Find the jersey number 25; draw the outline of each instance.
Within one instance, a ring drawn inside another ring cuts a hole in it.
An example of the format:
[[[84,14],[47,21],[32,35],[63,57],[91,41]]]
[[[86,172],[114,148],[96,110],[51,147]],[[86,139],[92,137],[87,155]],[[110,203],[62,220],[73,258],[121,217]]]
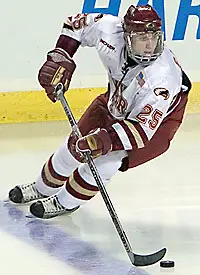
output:
[[[136,117],[136,118],[140,123],[144,124],[148,123],[150,129],[154,130],[157,126],[159,122],[160,119],[162,118],[163,114],[160,110],[156,109],[153,112],[153,107],[151,105],[147,104],[143,109],[143,111],[139,113]],[[151,116],[151,119],[146,118],[149,116]]]

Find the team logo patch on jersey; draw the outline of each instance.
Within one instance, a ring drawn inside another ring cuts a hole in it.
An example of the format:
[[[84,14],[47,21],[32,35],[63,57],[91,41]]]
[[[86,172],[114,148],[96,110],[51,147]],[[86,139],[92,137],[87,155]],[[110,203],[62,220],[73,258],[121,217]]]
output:
[[[144,76],[142,72],[140,72],[136,77],[137,80],[139,85],[141,86],[139,87],[143,87],[145,83]]]
[[[169,97],[169,91],[167,89],[163,88],[156,88],[155,87],[154,92],[156,95],[156,96],[160,96],[159,95],[164,97],[164,100],[167,100]]]

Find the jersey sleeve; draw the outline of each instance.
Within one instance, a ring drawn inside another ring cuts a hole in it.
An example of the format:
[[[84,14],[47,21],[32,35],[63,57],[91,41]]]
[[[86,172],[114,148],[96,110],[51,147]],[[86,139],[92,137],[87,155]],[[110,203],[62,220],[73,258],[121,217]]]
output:
[[[155,87],[151,90],[153,90],[154,96],[149,97],[149,99],[145,100],[145,104],[141,111],[133,118],[133,122],[134,121],[138,122],[141,128],[144,132],[147,137],[149,141],[153,136],[165,117],[166,117],[173,108],[173,106],[177,105],[178,101],[178,95],[180,91],[180,87],[177,87],[177,92],[175,86],[172,91],[172,88],[167,83],[160,86]]]
[[[132,111],[125,120],[117,122],[112,126],[117,133],[122,143],[125,150],[129,150],[141,148],[145,147],[154,135],[166,116],[175,109],[180,102],[181,98],[180,89],[181,91],[181,81],[172,87],[170,81],[161,84],[163,86],[158,85],[151,87],[151,91],[149,91],[149,96],[143,99],[143,106],[140,110],[134,107]]]
[[[98,26],[99,26],[99,22],[104,16],[104,14],[99,14],[93,13],[95,14],[78,14],[73,16],[69,16],[65,22],[64,22],[62,30],[61,35],[65,35],[74,39],[80,42],[81,46],[87,46],[91,47],[95,46],[101,31]]]

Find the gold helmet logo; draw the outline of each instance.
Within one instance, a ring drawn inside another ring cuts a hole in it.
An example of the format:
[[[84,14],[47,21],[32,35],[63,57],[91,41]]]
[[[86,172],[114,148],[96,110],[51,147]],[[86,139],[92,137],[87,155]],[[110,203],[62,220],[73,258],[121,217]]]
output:
[[[146,30],[149,31],[156,31],[156,27],[154,23],[150,22],[151,23],[147,23],[146,26]]]

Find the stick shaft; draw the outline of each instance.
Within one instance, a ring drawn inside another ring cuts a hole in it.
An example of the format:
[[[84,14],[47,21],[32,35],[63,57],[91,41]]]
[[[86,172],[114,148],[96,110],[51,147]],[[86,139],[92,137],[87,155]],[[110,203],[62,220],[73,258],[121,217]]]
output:
[[[95,165],[93,159],[88,152],[83,152],[84,156],[87,163],[96,182],[99,190],[111,217],[117,231],[125,249],[132,264],[134,264],[134,254],[133,254],[131,246],[126,234],[120,222],[116,212],[108,194],[103,183],[103,182]],[[62,89],[61,87],[61,91],[57,91],[57,97],[60,101],[62,105],[66,115],[68,117],[70,125],[71,125],[72,129],[78,137],[82,136],[76,121],[67,101],[63,93]]]

